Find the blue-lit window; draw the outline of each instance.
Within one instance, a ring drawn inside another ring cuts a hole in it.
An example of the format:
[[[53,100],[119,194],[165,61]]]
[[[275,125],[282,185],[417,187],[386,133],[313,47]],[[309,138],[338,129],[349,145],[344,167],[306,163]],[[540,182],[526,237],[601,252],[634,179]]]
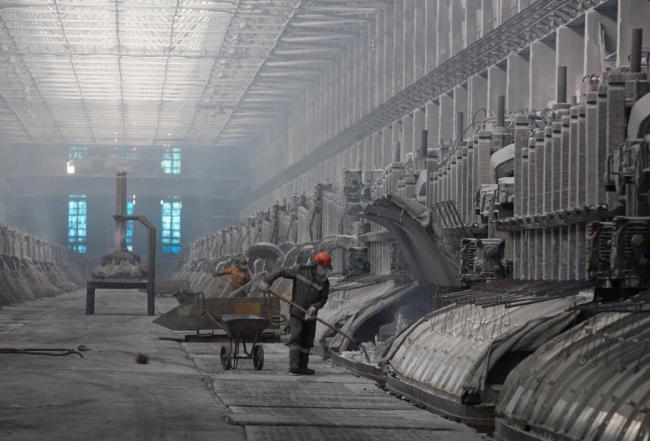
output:
[[[181,252],[181,225],[182,201],[178,199],[162,200],[162,230],[161,234],[162,242],[162,249],[163,253],[177,254]]]
[[[169,148],[163,151],[163,159],[161,164],[162,168],[164,174],[181,174],[181,148]]]
[[[87,252],[87,199],[86,195],[70,195],[68,203],[68,248],[77,253],[83,254]]]
[[[70,147],[68,153],[68,159],[71,161],[77,160],[86,157],[88,152],[88,148],[86,147]]]
[[[134,230],[133,221],[128,221],[126,229],[126,246],[127,250],[133,252],[133,238]],[[136,200],[134,195],[132,199],[127,201],[127,215],[130,216],[134,214]]]
[[[66,164],[66,172],[70,175],[75,174],[76,171],[75,162],[76,161],[85,157],[88,153],[86,147],[70,147],[68,151],[68,160]]]

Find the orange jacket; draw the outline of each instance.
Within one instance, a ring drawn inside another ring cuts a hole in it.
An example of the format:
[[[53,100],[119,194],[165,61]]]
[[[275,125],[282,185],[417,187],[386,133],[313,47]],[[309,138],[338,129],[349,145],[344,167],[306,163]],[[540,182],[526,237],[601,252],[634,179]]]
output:
[[[250,273],[246,270],[241,270],[237,265],[233,265],[228,268],[217,272],[215,276],[231,275],[231,285],[236,288],[243,286],[248,283],[251,279]]]

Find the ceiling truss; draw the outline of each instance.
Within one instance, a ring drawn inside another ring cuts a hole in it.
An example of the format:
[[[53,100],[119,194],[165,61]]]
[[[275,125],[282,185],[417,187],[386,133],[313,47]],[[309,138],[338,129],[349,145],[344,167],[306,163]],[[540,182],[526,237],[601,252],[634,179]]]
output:
[[[148,145],[251,146],[293,98],[326,69],[371,23],[377,11],[393,0],[13,0],[0,4],[0,135],[4,143],[22,144],[107,145],[144,146]]]

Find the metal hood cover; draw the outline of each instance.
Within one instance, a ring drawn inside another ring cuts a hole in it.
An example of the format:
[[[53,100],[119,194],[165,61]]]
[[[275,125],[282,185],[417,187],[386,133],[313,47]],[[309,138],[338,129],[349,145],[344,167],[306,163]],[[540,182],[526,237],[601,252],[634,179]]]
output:
[[[401,381],[415,386],[435,396],[461,404],[470,396],[473,402],[478,396],[483,404],[495,404],[486,401],[486,387],[488,375],[505,354],[515,351],[533,351],[565,330],[575,318],[575,313],[568,310],[575,305],[589,301],[590,297],[582,294],[582,285],[576,284],[573,295],[568,294],[560,298],[554,298],[550,292],[548,300],[508,308],[505,303],[491,305],[454,303],[425,316],[397,337],[385,357],[382,364],[389,364],[392,375]],[[540,283],[537,287],[545,292],[550,288],[548,283]],[[564,289],[563,282],[556,282],[556,289]],[[508,290],[504,289],[503,294],[508,296]]]
[[[628,125],[628,133],[631,138],[637,138],[641,139],[650,133],[650,94],[647,94],[634,104],[630,113]]]
[[[359,241],[357,236],[349,235],[334,235],[323,239],[318,245],[318,251],[330,251],[337,248],[345,249],[346,250],[351,248],[357,246]]]
[[[638,440],[647,441],[650,437],[650,428],[648,418],[650,355],[650,314],[624,314],[611,312],[598,314],[580,325],[565,332],[542,347],[513,370],[506,380],[496,409],[497,417],[497,433],[502,423],[521,429],[525,426],[527,437],[548,440]]]
[[[414,282],[407,285],[396,286],[393,279],[374,284],[362,285],[355,289],[353,285],[349,288],[345,286],[337,287],[337,291],[331,293],[327,305],[320,313],[324,319],[336,324],[345,332],[354,336],[372,317],[405,300],[410,298],[414,292],[419,289],[418,284]],[[340,352],[348,350],[351,343],[337,334],[328,343],[328,349]],[[317,324],[317,341],[321,341],[325,337],[332,334],[330,330],[319,324]]]
[[[267,242],[259,242],[251,245],[247,252],[248,257],[250,261],[249,266],[253,269],[254,261],[259,258],[265,260],[271,267],[265,269],[268,271],[272,270],[280,264],[285,259],[285,252],[277,245]]]
[[[387,280],[382,282],[365,284],[359,283],[353,283],[343,284],[332,289],[330,293],[328,301],[325,305],[319,312],[319,317],[342,328],[349,320],[368,308],[371,308],[387,295],[395,289],[395,285],[394,280]],[[323,338],[332,334],[332,330],[318,323],[316,333],[316,341],[320,342]],[[337,343],[330,343],[329,348],[337,347],[338,343],[342,343],[344,339]]]
[[[426,207],[402,196],[391,194],[367,206],[361,215],[365,218],[382,226],[393,234],[399,246],[401,251],[419,283],[423,286],[434,286],[444,288],[456,288],[461,286],[457,276],[458,272],[457,264],[453,256],[444,249],[440,239],[433,233],[430,210]]]

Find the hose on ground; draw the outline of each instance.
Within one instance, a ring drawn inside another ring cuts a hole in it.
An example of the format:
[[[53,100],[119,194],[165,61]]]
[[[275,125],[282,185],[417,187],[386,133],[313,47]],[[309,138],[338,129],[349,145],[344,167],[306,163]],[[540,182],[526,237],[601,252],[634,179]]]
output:
[[[12,354],[33,355],[56,356],[78,355],[80,358],[84,358],[82,353],[90,350],[91,349],[84,345],[79,345],[76,349],[58,348],[6,348],[0,347],[0,354]]]

